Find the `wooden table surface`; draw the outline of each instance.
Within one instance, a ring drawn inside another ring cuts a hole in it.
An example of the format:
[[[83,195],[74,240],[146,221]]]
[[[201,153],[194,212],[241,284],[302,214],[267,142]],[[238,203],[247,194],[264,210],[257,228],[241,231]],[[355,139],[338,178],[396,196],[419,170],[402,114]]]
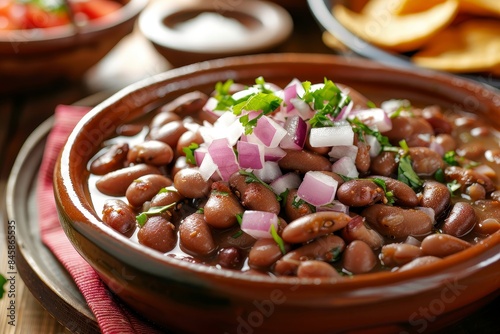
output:
[[[26,94],[12,94],[7,96],[0,92],[0,154],[1,160],[0,199],[0,214],[5,225],[7,221],[5,209],[5,190],[8,177],[14,160],[23,143],[33,130],[53,114],[55,106],[59,104],[70,104],[94,93],[107,90],[116,90],[145,77],[167,70],[172,67],[144,38],[136,29],[132,34],[124,38],[102,61],[92,68],[81,82],[61,86],[49,87]],[[8,304],[10,300],[6,294],[0,302],[0,333],[8,334],[15,333],[70,333],[70,331],[59,324],[38,302],[23,282],[18,273],[15,278],[16,327],[8,324]],[[319,28],[306,7],[301,10],[292,12],[295,26],[293,36],[277,51],[289,52],[332,53],[322,42]],[[494,328],[494,316],[499,303],[498,299],[471,316],[461,321],[450,330],[454,333],[485,333],[487,328]],[[5,226],[0,231],[0,272],[5,276],[9,271],[7,267],[8,260],[5,239]]]

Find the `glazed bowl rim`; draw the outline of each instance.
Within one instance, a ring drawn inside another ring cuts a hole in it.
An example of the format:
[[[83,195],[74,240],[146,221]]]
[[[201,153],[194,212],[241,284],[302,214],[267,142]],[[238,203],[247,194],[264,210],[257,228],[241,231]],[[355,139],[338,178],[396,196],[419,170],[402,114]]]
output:
[[[222,71],[225,76],[224,67],[232,68],[252,64],[260,65],[287,62],[303,63],[320,62],[345,66],[352,66],[375,71],[395,71],[400,74],[410,74],[421,79],[452,84],[457,87],[467,87],[473,92],[489,95],[492,99],[491,106],[500,106],[500,93],[478,83],[451,75],[426,71],[412,72],[404,69],[390,68],[375,62],[363,59],[348,59],[333,55],[305,54],[267,54],[265,55],[241,56],[202,62],[167,71],[148,78],[126,87],[92,109],[77,125],[71,134],[59,157],[55,170],[54,185],[56,202],[63,227],[68,235],[68,229],[74,229],[98,247],[141,271],[162,277],[177,275],[185,281],[192,281],[199,285],[201,280],[206,279],[205,284],[237,281],[241,287],[250,286],[257,282],[268,289],[294,286],[298,284],[318,295],[333,291],[339,296],[354,297],[353,302],[364,302],[368,298],[389,298],[409,294],[414,294],[442,284],[444,279],[456,279],[469,276],[484,267],[500,261],[500,231],[495,233],[484,240],[464,251],[446,258],[439,262],[403,272],[381,272],[358,275],[349,280],[311,279],[284,277],[271,278],[252,275],[195,264],[168,257],[145,247],[114,231],[102,223],[86,198],[81,199],[82,190],[75,191],[73,179],[71,155],[72,148],[85,125],[98,119],[113,105],[120,105],[121,101],[144,88],[156,85],[166,87],[170,83],[189,85],[189,75],[199,76],[216,71]],[[127,257],[122,254],[121,247],[128,247]],[[402,288],[393,290],[396,283]],[[70,221],[70,226],[65,226]]]

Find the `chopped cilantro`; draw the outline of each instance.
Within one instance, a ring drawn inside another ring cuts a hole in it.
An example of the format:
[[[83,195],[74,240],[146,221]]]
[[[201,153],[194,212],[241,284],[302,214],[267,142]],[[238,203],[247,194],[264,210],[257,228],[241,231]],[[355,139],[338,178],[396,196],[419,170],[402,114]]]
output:
[[[274,92],[266,87],[266,83],[263,77],[261,76],[259,76],[255,81],[257,85],[257,86],[261,92],[268,94],[272,93]]]
[[[339,114],[343,107],[344,107],[350,103],[351,99],[348,95],[344,94],[332,81],[325,78],[323,87],[317,90],[311,91],[311,83],[306,81],[303,85],[305,92],[302,98],[306,103],[311,104],[316,112],[314,116],[309,121],[312,127],[324,127],[333,125],[333,119]]]
[[[242,230],[238,230],[237,232],[232,235],[232,238],[236,239],[236,238],[240,237],[243,233],[243,231]]]
[[[348,119],[348,121],[353,127],[353,131],[357,134],[359,139],[364,140],[363,138],[363,134],[371,135],[374,136],[381,145],[381,150],[385,150],[385,147],[389,147],[392,146],[389,141],[388,137],[382,135],[379,131],[372,129],[368,126],[362,122],[361,122],[357,117],[352,119]]]
[[[169,187],[164,187],[159,190],[158,193],[159,194],[169,192],[178,192],[178,190],[173,186],[167,186]]]
[[[236,217],[236,219],[239,225],[241,226],[242,222],[242,217],[243,213],[240,213],[235,215]]]
[[[386,183],[383,179],[377,178],[373,178],[372,181],[381,188],[383,189],[387,202],[386,204],[390,205],[394,204],[395,200],[394,195],[392,192],[393,191],[387,191]]]
[[[294,198],[291,204],[295,209],[298,209],[301,205],[306,203],[305,201],[297,196],[294,196]]]
[[[451,194],[454,195],[457,190],[461,188],[461,185],[456,181],[458,180],[454,180],[451,182],[447,183],[447,186]]]
[[[283,240],[279,234],[278,234],[274,225],[275,224],[271,224],[270,228],[270,232],[274,240],[277,244],[281,252],[284,254],[286,253],[285,245]]]
[[[453,166],[458,166],[459,164],[456,158],[456,152],[454,151],[449,151],[444,154],[443,159],[448,165]]]
[[[439,182],[444,183],[445,181],[445,176],[444,172],[442,168],[440,168],[435,172],[434,177],[434,179]]]
[[[366,105],[368,106],[366,107],[373,109],[373,108],[377,108],[376,104],[372,101],[367,101]]]
[[[335,262],[339,260],[340,260],[342,251],[341,247],[336,247],[332,249],[329,252],[332,257],[329,259],[325,259],[329,262]]]
[[[223,83],[221,82],[217,82],[215,86],[215,93],[214,97],[218,102],[217,106],[214,108],[217,110],[227,110],[232,106],[235,104],[235,100],[233,98],[230,94],[230,87],[233,85],[234,81],[230,79]]]
[[[256,111],[260,112],[257,116],[251,119],[249,118],[248,114],[240,116],[240,123],[245,127],[245,134],[249,134],[252,133],[254,127],[257,125],[258,119],[265,115],[269,114],[278,108],[282,104],[282,99],[275,95],[271,93],[264,93],[260,92],[250,96],[249,98],[233,106],[233,113],[236,115],[241,115],[243,110],[250,111]]]
[[[182,149],[185,154],[186,158],[186,162],[190,163],[188,164],[196,165],[196,161],[194,155],[194,151],[200,146],[196,143],[191,143],[189,146],[185,147],[182,148]]]
[[[168,205],[162,206],[151,207],[148,211],[143,212],[136,216],[136,220],[138,223],[140,227],[144,226],[149,216],[157,215],[158,214],[162,213],[175,206],[177,202],[175,202]]]
[[[7,281],[7,280],[1,273],[0,276],[0,300],[3,296],[3,295],[5,292],[4,286]]]
[[[409,156],[405,156],[400,158],[398,168],[398,180],[406,184],[416,191],[420,189],[423,184],[423,182],[415,172],[412,167],[411,160]]]
[[[197,209],[196,212],[196,213],[200,214],[204,214],[204,209],[205,208],[201,207]]]

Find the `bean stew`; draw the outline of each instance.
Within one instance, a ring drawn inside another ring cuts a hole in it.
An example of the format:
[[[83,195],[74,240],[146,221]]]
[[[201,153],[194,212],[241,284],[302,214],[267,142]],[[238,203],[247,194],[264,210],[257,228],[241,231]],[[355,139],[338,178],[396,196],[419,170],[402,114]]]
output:
[[[105,141],[101,149],[88,164],[90,193],[97,212],[102,212],[103,223],[136,242],[173,258],[227,270],[237,270],[256,275],[342,278],[379,271],[401,271],[439,261],[474,245],[500,229],[500,192],[496,176],[500,171],[500,139],[496,130],[475,115],[447,110],[437,105],[417,107],[406,100],[389,100],[376,105],[352,88],[326,80],[322,83],[301,82],[295,78],[283,89],[259,77],[251,87],[229,81],[218,83],[211,95],[196,91],[181,96],[160,107],[152,118],[120,126],[115,137]]]

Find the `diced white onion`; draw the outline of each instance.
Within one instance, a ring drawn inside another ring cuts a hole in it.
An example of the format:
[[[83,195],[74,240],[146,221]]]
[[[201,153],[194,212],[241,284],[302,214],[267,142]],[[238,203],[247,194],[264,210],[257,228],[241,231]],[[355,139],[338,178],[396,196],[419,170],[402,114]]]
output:
[[[382,147],[380,143],[376,137],[371,135],[365,135],[366,142],[370,147],[369,154],[371,158],[375,157],[380,154]]]
[[[289,172],[277,178],[273,181],[270,184],[270,186],[273,190],[276,195],[279,195],[283,193],[287,190],[290,189],[297,189],[299,186],[302,180],[301,179],[297,174],[293,172]]]
[[[354,133],[350,124],[347,122],[341,121],[343,122],[336,122],[334,126],[328,127],[312,128],[310,132],[310,136],[309,141],[312,147],[327,147],[343,145],[353,145],[354,137]]]
[[[370,127],[379,131],[384,132],[388,131],[392,129],[392,122],[391,120],[385,111],[379,108],[373,108],[367,109],[357,110],[351,113],[348,118],[350,119],[357,118],[363,123]]]
[[[336,146],[332,147],[332,148],[328,154],[332,159],[337,160],[343,157],[348,157],[352,159],[353,160],[355,160],[358,152],[358,147],[354,145],[339,145],[341,146]]]
[[[203,179],[206,181],[212,178],[212,177],[217,170],[217,166],[213,161],[209,154],[207,154],[209,153],[205,154],[203,160],[199,166],[199,171]]]
[[[277,162],[267,161],[265,161],[261,169],[255,169],[253,172],[258,178],[267,183],[271,182],[282,175],[282,172]]]
[[[347,157],[343,157],[336,161],[332,166],[332,171],[338,174],[346,176],[352,178],[356,178],[360,175],[358,171],[353,160]]]

